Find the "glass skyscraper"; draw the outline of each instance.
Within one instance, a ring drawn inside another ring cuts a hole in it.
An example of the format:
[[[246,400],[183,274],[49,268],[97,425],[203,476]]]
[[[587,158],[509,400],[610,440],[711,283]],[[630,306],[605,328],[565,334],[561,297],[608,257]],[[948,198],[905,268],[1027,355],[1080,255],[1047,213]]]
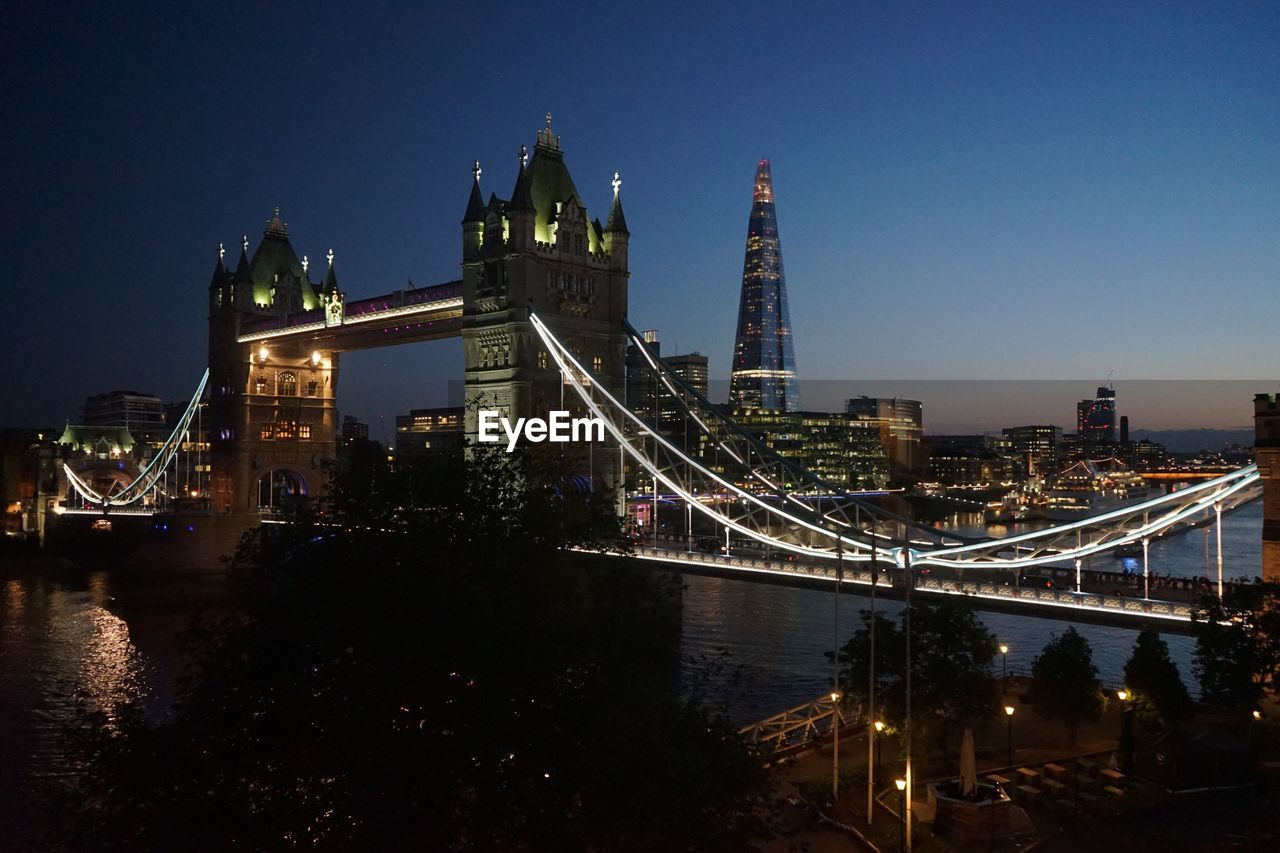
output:
[[[761,159],[756,172],[752,208],[747,236],[735,349],[731,374],[730,404],[736,410],[760,410],[799,411],[800,403],[795,371],[793,346],[769,161]]]

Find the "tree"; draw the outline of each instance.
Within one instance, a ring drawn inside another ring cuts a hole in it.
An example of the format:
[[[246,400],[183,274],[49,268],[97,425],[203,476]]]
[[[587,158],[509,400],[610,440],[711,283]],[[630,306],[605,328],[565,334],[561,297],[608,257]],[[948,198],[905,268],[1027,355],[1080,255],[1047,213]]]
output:
[[[1047,719],[1061,719],[1066,724],[1072,745],[1076,743],[1078,728],[1081,723],[1100,719],[1105,703],[1088,641],[1072,627],[1068,627],[1064,635],[1052,638],[1032,664],[1032,679],[1027,695],[1037,715]]]
[[[998,648],[994,635],[977,619],[970,604],[962,598],[951,598],[912,605],[912,729],[945,753],[950,733],[959,727],[979,725],[992,717],[998,706],[998,684],[990,670]],[[877,613],[876,646],[877,706],[892,725],[901,726],[906,719],[906,687],[905,678],[906,642],[904,609],[902,628]],[[869,647],[868,614],[863,612],[863,625],[841,650],[842,689],[865,702],[868,676]]]
[[[236,558],[236,613],[198,638],[198,665],[183,686],[172,718],[155,725],[133,708],[121,708],[114,725],[91,728],[88,767],[69,800],[80,816],[68,849],[168,849],[178,844],[192,851],[308,849],[680,850],[739,849],[764,831],[772,786],[759,756],[748,749],[723,713],[681,693],[677,671],[679,617],[678,582],[637,566],[583,564],[595,558],[565,552],[563,544],[622,544],[620,526],[601,495],[573,488],[553,458],[480,454],[471,464],[467,485],[439,491],[439,503],[408,514],[388,498],[396,488],[363,491],[357,508],[339,486],[323,511],[273,528],[271,538],[248,538]]]
[[[1124,669],[1125,685],[1130,693],[1135,713],[1144,723],[1153,723],[1158,720],[1170,725],[1189,718],[1193,709],[1193,703],[1175,665],[1169,655],[1168,647],[1156,629],[1148,627],[1139,632],[1133,652]]]
[[[1207,595],[1192,618],[1197,640],[1194,669],[1200,683],[1202,701],[1230,708],[1252,711],[1265,691],[1280,685],[1280,585],[1272,583],[1231,588],[1223,601]]]

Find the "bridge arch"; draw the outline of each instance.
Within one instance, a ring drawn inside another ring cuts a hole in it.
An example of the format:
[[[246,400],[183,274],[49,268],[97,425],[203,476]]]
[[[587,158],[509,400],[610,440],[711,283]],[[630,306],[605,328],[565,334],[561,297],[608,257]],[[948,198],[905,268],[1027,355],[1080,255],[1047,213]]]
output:
[[[256,509],[260,512],[276,512],[288,509],[304,499],[312,490],[306,473],[293,467],[285,466],[273,466],[259,473],[252,493]]]

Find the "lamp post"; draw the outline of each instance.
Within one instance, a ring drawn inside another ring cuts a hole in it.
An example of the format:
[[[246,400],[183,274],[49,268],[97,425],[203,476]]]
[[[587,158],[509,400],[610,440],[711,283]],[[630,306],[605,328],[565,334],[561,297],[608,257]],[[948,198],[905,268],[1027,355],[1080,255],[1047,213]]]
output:
[[[881,776],[881,763],[882,741],[880,737],[876,737],[875,742],[875,776]],[[883,721],[877,720],[872,725],[877,736],[882,735],[885,725]]]
[[[1016,709],[1013,705],[1005,705],[1004,709],[1007,719],[1007,762],[1008,766],[1012,766],[1014,762],[1013,755],[1012,719]]]
[[[1126,689],[1119,689],[1116,696],[1122,704],[1121,713],[1121,720],[1118,751],[1119,755],[1117,763],[1122,772],[1128,773],[1131,767],[1133,746],[1132,717],[1132,693]]]
[[[1217,562],[1217,586],[1218,598],[1221,603],[1223,597],[1223,563],[1222,540],[1222,506],[1221,501],[1214,503],[1216,518]]]
[[[1009,646],[1005,643],[1001,643],[998,648],[1002,656],[1002,680],[1006,690],[1008,683],[1007,660],[1007,654],[1009,650]]]
[[[906,819],[905,804],[905,799],[906,779],[898,777],[895,781],[895,785],[899,793],[900,806],[899,810],[900,820],[900,843],[899,847],[900,853],[905,849],[905,823]]]
[[[839,763],[839,701],[841,694],[837,691],[833,691],[830,695],[832,702],[832,722],[833,744],[832,799],[833,805],[838,801]]]

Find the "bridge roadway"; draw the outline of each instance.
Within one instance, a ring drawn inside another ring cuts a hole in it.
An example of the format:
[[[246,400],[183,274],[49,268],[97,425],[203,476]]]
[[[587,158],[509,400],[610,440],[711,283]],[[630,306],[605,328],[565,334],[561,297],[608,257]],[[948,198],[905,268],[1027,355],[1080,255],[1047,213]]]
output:
[[[1164,632],[1191,634],[1193,629],[1191,615],[1204,592],[1212,591],[1196,579],[1151,577],[1149,591],[1152,597],[1144,600],[1142,575],[1125,576],[1121,573],[1081,569],[1081,592],[1075,592],[1075,569],[1041,567],[1024,572],[1024,585],[1028,577],[1038,579],[1038,585],[1015,586],[1015,572],[1007,569],[966,569],[961,577],[943,577],[941,570],[919,569],[913,595],[928,600],[950,595],[965,595],[977,610],[1129,628],[1155,627]],[[821,564],[800,560],[786,560],[757,556],[687,551],[683,536],[633,546],[634,558],[685,573],[813,589],[829,589],[836,580],[837,567],[828,560]],[[882,561],[876,589],[880,595],[901,601],[907,593],[903,569]],[[863,563],[845,565],[840,591],[856,595],[868,595],[871,581],[869,568]]]

